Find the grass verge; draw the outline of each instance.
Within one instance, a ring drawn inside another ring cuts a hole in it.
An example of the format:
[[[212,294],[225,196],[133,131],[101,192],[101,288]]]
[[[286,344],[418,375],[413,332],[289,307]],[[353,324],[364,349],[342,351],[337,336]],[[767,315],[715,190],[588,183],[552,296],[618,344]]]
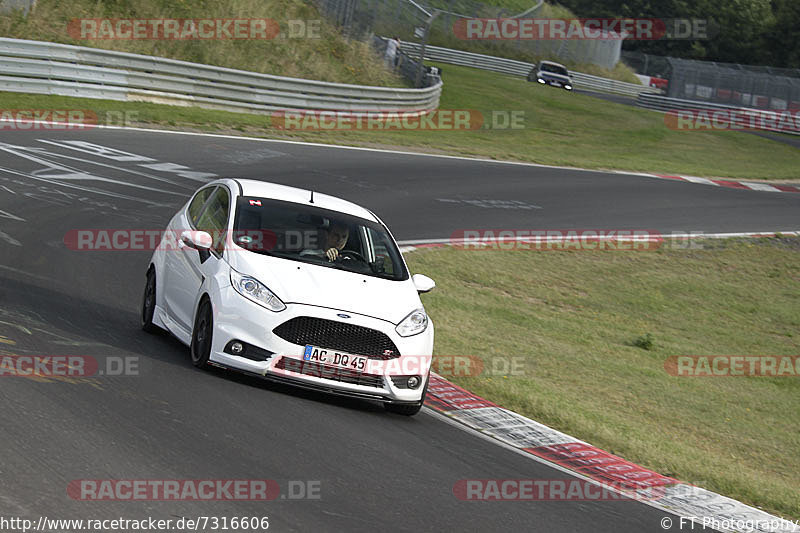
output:
[[[800,519],[800,377],[683,378],[667,375],[663,362],[671,355],[800,355],[800,238],[704,241],[703,249],[663,249],[652,252],[467,251],[448,248],[419,250],[406,254],[411,270],[434,277],[438,288],[423,299],[436,327],[436,355],[523,356],[523,375],[490,375],[452,379],[458,384],[501,405],[654,470],[788,517]]]
[[[382,60],[367,43],[345,38],[337,28],[325,20],[311,2],[298,0],[198,0],[177,2],[170,0],[121,0],[110,2],[100,2],[92,0],[38,0],[28,17],[19,12],[0,13],[0,36],[54,42],[156,56],[271,74],[334,82],[403,87],[408,85],[384,67]],[[140,39],[81,39],[67,30],[70,20],[91,18],[132,19],[203,19],[262,18],[273,19],[288,36],[290,21],[320,21],[319,31],[314,31],[309,37],[262,39]]]

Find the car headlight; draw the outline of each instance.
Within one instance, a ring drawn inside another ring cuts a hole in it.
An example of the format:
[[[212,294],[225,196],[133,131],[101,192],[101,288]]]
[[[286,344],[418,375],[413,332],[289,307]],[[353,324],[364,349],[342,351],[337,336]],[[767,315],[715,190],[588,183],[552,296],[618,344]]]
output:
[[[268,309],[275,312],[279,312],[286,309],[286,305],[271,291],[264,285],[253,277],[244,275],[232,269],[230,275],[231,279],[231,283],[235,290],[243,296]]]
[[[424,332],[428,324],[428,319],[427,315],[423,309],[418,309],[409,314],[406,318],[402,320],[396,328],[398,334],[403,337],[408,337]]]

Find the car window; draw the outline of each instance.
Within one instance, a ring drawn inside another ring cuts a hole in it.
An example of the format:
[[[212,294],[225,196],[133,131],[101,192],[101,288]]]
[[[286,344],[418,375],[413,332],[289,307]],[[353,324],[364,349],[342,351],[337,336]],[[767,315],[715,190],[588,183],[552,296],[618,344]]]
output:
[[[564,68],[560,66],[551,64],[543,63],[540,68],[541,71],[547,72],[564,75],[568,75],[568,71]]]
[[[398,268],[402,261],[395,247],[392,243],[388,242],[389,236],[383,232],[378,232],[369,227],[369,236],[374,248],[375,260],[378,266],[376,268],[377,271],[390,277],[394,277]]]
[[[408,274],[397,246],[385,228],[379,223],[343,213],[324,209],[313,206],[255,197],[239,197],[237,201],[232,240],[237,245],[249,251],[306,263],[349,271],[364,275],[399,281],[408,280]],[[326,255],[333,247],[339,250],[337,259],[332,260]]]
[[[225,245],[225,232],[227,228],[227,224],[229,212],[229,193],[225,187],[218,187],[216,191],[208,202],[206,207],[200,215],[196,224],[198,230],[205,231],[211,234],[214,241],[214,248],[218,253],[222,253]]]
[[[213,191],[216,187],[212,186],[199,190],[190,203],[188,210],[188,217],[192,225],[197,226],[197,222],[203,207]]]

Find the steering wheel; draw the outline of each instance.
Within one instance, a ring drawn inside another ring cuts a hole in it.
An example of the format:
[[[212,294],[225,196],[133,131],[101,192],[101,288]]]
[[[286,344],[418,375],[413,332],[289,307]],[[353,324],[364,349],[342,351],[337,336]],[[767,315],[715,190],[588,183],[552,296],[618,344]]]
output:
[[[367,263],[364,257],[360,253],[350,250],[341,250],[339,253],[339,258],[344,259],[356,259],[361,261]]]

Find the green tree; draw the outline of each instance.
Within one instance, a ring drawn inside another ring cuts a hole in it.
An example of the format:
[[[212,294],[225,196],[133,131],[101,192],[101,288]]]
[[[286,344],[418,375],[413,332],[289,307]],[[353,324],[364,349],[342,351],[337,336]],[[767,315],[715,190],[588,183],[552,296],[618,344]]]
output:
[[[652,17],[668,19],[705,19],[711,21],[710,27],[712,31],[708,39],[682,40],[628,41],[624,44],[625,49],[655,54],[707,60],[753,64],[771,64],[775,66],[796,67],[800,58],[800,52],[796,44],[800,35],[800,0],[562,0],[563,4],[581,17]]]

